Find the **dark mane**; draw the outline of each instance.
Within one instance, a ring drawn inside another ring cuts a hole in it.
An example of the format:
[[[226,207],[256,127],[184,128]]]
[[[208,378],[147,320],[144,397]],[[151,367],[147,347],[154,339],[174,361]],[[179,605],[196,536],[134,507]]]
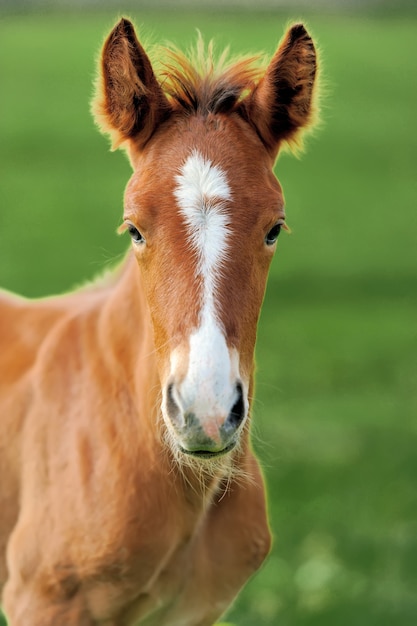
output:
[[[198,112],[203,114],[214,113],[226,113],[231,112],[244,96],[254,89],[265,69],[261,67],[259,55],[237,59],[230,59],[228,48],[216,59],[214,53],[214,47],[212,41],[206,47],[200,36],[194,50],[188,55],[177,49],[164,49],[166,61],[161,62],[162,68],[158,75],[162,87],[174,107],[189,112]]]

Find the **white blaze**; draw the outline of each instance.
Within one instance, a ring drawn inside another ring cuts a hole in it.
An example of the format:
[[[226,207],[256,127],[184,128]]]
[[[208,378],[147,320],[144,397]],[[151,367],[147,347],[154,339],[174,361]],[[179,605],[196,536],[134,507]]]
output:
[[[238,358],[235,350],[230,353],[216,313],[215,300],[217,281],[228,253],[228,237],[230,233],[230,219],[227,202],[231,200],[232,194],[225,174],[222,169],[203,157],[199,152],[193,151],[182,167],[180,173],[176,178],[177,185],[174,193],[187,228],[189,241],[198,258],[197,272],[203,279],[203,299],[198,328],[190,336],[188,369],[187,374],[179,389],[180,396],[178,400],[184,412],[191,409],[197,412],[201,418],[224,414],[229,411],[236,399],[235,382],[238,376]],[[174,371],[177,355],[173,353],[171,364]]]

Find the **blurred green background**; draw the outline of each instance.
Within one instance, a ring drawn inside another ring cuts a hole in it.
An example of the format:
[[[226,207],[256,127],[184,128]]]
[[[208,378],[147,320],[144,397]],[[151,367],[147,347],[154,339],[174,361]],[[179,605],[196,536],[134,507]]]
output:
[[[410,11],[392,10],[323,8],[310,13],[297,7],[277,10],[162,8],[128,8],[141,33],[156,42],[170,40],[185,47],[195,40],[195,29],[236,53],[263,50],[272,54],[288,20],[305,19],[320,47],[324,77],[323,128],[309,143],[302,161],[283,154],[275,167],[284,189],[292,236],[282,235],[273,265],[259,330],[257,396],[254,408],[254,440],[267,476],[274,549],[267,563],[245,588],[226,619],[237,626],[414,626],[417,622],[417,40],[417,15]],[[0,7],[0,285],[33,297],[67,290],[121,258],[128,242],[114,234],[121,218],[123,190],[131,171],[124,155],[108,152],[108,142],[96,132],[89,111],[96,57],[103,38],[124,7],[104,9],[34,8],[27,2],[24,9]]]

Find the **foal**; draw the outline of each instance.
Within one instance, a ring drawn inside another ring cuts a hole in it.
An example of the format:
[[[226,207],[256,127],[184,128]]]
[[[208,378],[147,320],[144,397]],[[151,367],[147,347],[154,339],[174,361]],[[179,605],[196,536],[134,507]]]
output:
[[[122,18],[104,43],[95,112],[97,121],[128,154],[134,171],[126,190],[122,230],[130,232],[132,248],[121,268],[109,279],[64,296],[32,301],[4,293],[0,296],[1,325],[0,378],[0,585],[9,626],[210,626],[222,615],[251,574],[261,565],[270,548],[263,479],[249,442],[249,421],[256,329],[269,267],[285,217],[282,191],[271,169],[281,145],[297,141],[299,131],[311,124],[316,64],[313,42],[301,23],[291,27],[266,70],[255,69],[249,60],[217,67],[202,58],[196,68],[177,52],[157,78],[130,22]]]

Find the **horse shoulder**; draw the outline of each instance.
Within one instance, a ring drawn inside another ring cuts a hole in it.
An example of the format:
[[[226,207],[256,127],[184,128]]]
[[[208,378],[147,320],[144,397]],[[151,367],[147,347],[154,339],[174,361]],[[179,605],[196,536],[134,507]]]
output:
[[[6,578],[5,547],[18,516],[21,487],[20,483],[21,467],[23,461],[22,448],[22,434],[33,403],[33,373],[40,347],[55,325],[65,313],[64,307],[51,306],[48,302],[32,301],[1,290],[0,295],[0,472],[0,573],[0,589]]]
[[[128,536],[136,515],[138,497],[147,488],[137,480],[138,449],[141,449],[140,467],[145,477],[149,472],[149,465],[155,460],[146,461],[146,429],[140,427],[138,408],[121,366],[117,370],[116,355],[112,355],[110,337],[107,343],[100,330],[106,301],[99,293],[72,296],[64,314],[55,316],[53,324],[43,338],[30,372],[31,401],[25,416],[21,447],[21,469],[22,482],[19,527],[12,542],[15,563],[26,561],[26,570],[54,571],[58,562],[72,562],[83,577],[87,578],[107,569],[114,569],[118,551],[130,540]],[[44,545],[48,545],[48,560],[42,566]],[[26,548],[37,557],[25,558]],[[142,515],[146,515],[146,507],[141,500]],[[37,536],[37,543],[33,545],[33,531]],[[49,311],[43,310],[42,315],[54,315]]]

